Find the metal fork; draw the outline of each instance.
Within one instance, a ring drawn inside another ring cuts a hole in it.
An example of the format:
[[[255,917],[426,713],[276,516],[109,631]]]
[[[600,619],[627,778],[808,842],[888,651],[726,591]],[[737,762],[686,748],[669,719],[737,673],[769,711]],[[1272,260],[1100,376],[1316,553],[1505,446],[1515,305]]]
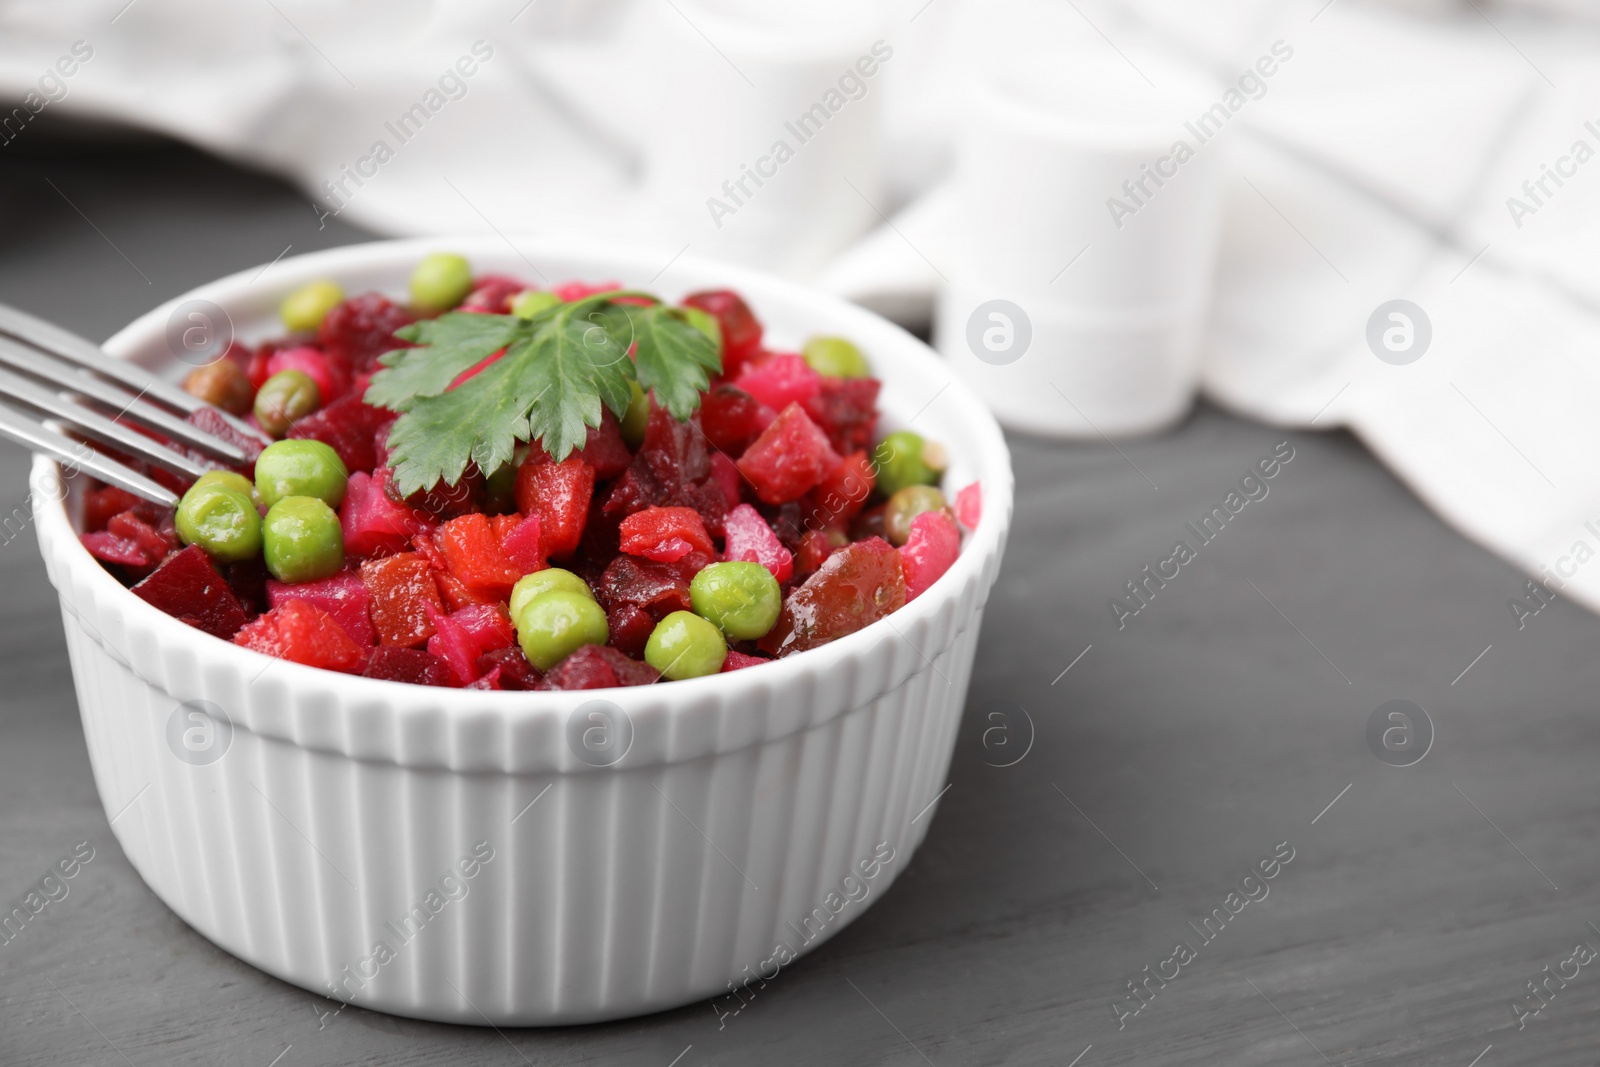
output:
[[[135,365],[106,355],[100,347],[70,332],[5,305],[0,305],[0,435],[152,502],[171,507],[179,497],[150,478],[66,435],[66,429],[190,479],[222,466],[244,464],[251,458],[240,448],[184,420],[187,415],[207,408],[249,439],[267,443],[258,430]],[[180,453],[149,437],[150,432],[214,460],[208,463]]]

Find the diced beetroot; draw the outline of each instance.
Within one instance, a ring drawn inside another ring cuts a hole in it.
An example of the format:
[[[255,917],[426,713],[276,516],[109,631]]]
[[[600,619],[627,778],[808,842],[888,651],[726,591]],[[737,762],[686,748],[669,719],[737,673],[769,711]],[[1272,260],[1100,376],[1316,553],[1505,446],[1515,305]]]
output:
[[[416,534],[412,539],[413,550],[424,559],[435,572],[445,572],[447,568],[446,561],[436,545],[432,532],[424,532]]]
[[[345,672],[361,670],[365,651],[353,641],[333,618],[304,600],[290,600],[244,626],[233,638],[235,643],[265,654],[310,666]]]
[[[523,575],[542,569],[546,566],[541,550],[541,528],[538,514],[532,514],[525,518],[519,515],[496,517],[497,528],[502,554],[511,565]],[[499,521],[502,517],[516,520],[503,531],[499,527]]]
[[[222,571],[231,589],[242,605],[247,615],[254,616],[268,609],[266,585],[270,577],[263,560],[257,557],[224,566]]]
[[[610,480],[625,471],[634,457],[621,435],[620,426],[610,410],[602,407],[601,426],[597,427],[588,427],[585,447],[576,454],[593,468],[598,480]]]
[[[906,601],[910,602],[926,590],[954,564],[959,552],[961,535],[955,521],[942,511],[931,511],[919,514],[913,520],[906,544],[899,548],[906,589]]]
[[[298,370],[308,375],[316,384],[321,405],[332,404],[344,396],[350,385],[350,370],[344,362],[330,357],[319,349],[307,346],[279,350],[270,357],[266,368],[269,377],[287,370]]]
[[[411,647],[424,644],[435,632],[428,613],[429,605],[436,611],[443,606],[429,563],[418,553],[401,553],[387,558],[365,562],[360,567],[361,578],[371,594],[370,614],[381,645]]]
[[[642,657],[648,639],[653,631],[656,621],[651,615],[636,605],[623,603],[607,612],[609,643],[629,656]]]
[[[647,665],[634,660],[613,648],[596,645],[585,645],[571,653],[544,676],[548,688],[560,690],[581,690],[650,684],[659,679],[659,673]]]
[[[132,587],[132,591],[151,605],[201,630],[224,639],[230,639],[246,621],[245,612],[230,588],[202,548],[189,546],[170,555],[147,577]]]
[[[758,562],[767,568],[780,583],[786,582],[794,575],[793,555],[781,542],[767,522],[750,504],[740,504],[729,512],[725,522],[725,545],[724,560]]]
[[[389,646],[381,646],[373,651],[363,671],[365,677],[439,687],[452,687],[455,678],[448,664],[436,656],[418,649]]]
[[[499,691],[503,689],[501,682],[501,669],[495,666],[487,672],[479,675],[475,680],[463,688],[487,691]]]
[[[442,602],[446,610],[451,612],[478,605],[499,603],[502,599],[494,592],[474,589],[445,571],[434,570],[433,574],[434,580]]]
[[[823,378],[818,393],[801,403],[807,413],[829,438],[832,447],[842,454],[871,448],[877,417],[877,401],[881,384],[878,380],[869,378]]]
[[[329,445],[339,456],[348,472],[369,471],[378,466],[376,439],[383,434],[396,418],[394,414],[364,403],[358,394],[352,393],[293,423],[286,436],[292,439],[314,439]]]
[[[735,458],[741,455],[748,447],[777,417],[777,412],[741,390],[724,384],[704,395],[700,413],[700,423],[707,438],[713,446]]]
[[[487,595],[497,599],[508,599],[512,587],[524,572],[506,559],[488,516],[473,513],[450,520],[439,527],[433,535],[450,575],[462,582],[474,593]]]
[[[388,468],[380,468],[376,478],[359,471],[349,476],[345,498],[339,507],[346,555],[358,557],[377,556],[402,551],[416,534],[432,530],[434,523],[431,516],[393,501],[383,490],[383,485],[392,475]]]
[[[480,657],[476,665],[480,678],[497,671],[500,689],[518,691],[532,690],[541,687],[543,674],[530,663],[517,645],[513,644],[508,647],[489,652]]]
[[[485,494],[485,478],[475,465],[469,465],[453,486],[442,481],[427,489],[421,490],[406,497],[401,496],[397,485],[391,477],[383,481],[384,490],[391,500],[428,513],[442,520],[453,518],[480,510]],[[386,464],[386,449],[385,455],[379,458]]]
[[[709,555],[715,554],[714,546],[697,512],[693,508],[675,507],[649,507],[624,518],[619,528],[621,551],[661,562],[675,562],[696,551]]]
[[[982,498],[981,483],[973,482],[957,492],[955,503],[955,513],[961,524],[971,530],[976,529],[981,520],[982,510]]]
[[[283,347],[292,347],[292,342],[277,342],[267,341],[253,349],[244,364],[247,375],[254,389],[259,389],[269,376],[268,366],[272,355]]]
[[[859,513],[875,486],[875,466],[865,451],[857,451],[846,457],[813,491],[807,521],[819,526],[845,525]]]
[[[799,574],[808,575],[817,571],[840,545],[826,531],[813,529],[806,532],[802,537],[796,553],[796,569]]]
[[[729,649],[720,672],[725,673],[770,662],[768,658],[743,653]]]
[[[453,612],[450,618],[463,629],[477,647],[479,656],[510,646],[516,639],[516,633],[505,607],[497,603],[469,607]]]
[[[565,302],[572,302],[583,299],[589,296],[618,291],[623,287],[620,282],[611,281],[594,284],[582,282],[572,282],[556,287],[552,290],[557,297]]]
[[[378,637],[368,614],[372,595],[357,573],[346,571],[321,580],[291,584],[269,580],[265,586],[270,608],[276,608],[290,600],[303,600],[332,617],[356,644],[366,648],[376,643]]]
[[[723,341],[722,374],[727,378],[738,374],[743,363],[761,349],[762,326],[743,299],[731,290],[713,290],[693,294],[683,299],[683,305],[698,308],[714,316],[719,322]]]
[[[707,531],[715,538],[722,536],[722,524],[729,503],[720,486],[712,476],[707,440],[696,424],[696,416],[683,424],[653,403],[644,441],[628,470],[616,481],[604,504],[604,512],[615,521],[649,506],[675,506],[692,507],[699,513]]]
[[[104,485],[87,491],[84,496],[83,515],[83,529],[87,532],[95,532],[104,530],[108,521],[116,514],[133,508],[141,499],[116,486]]]
[[[798,354],[775,354],[759,363],[747,363],[734,382],[735,386],[772,410],[780,411],[792,403],[808,404],[820,391],[823,378]]]
[[[905,603],[906,589],[900,557],[895,548],[877,537],[840,548],[830,556],[821,568],[788,596],[776,625],[760,642],[761,650],[781,657],[814,648],[854,632],[901,608]]]
[[[510,302],[515,295],[534,287],[514,277],[490,274],[474,278],[474,288],[456,310],[494,314],[510,314]]]
[[[345,362],[354,372],[359,373],[371,370],[378,357],[387,351],[410,346],[394,336],[394,331],[414,321],[414,316],[406,309],[393,303],[378,293],[368,293],[346,299],[328,312],[320,326],[318,337],[321,346],[326,353]]]
[[[455,683],[459,686],[467,685],[478,677],[474,666],[481,653],[475,641],[462,624],[440,610],[429,607],[428,611],[435,633],[427,642],[427,651],[442,660],[449,666]]]
[[[114,515],[107,523],[106,532],[139,545],[151,562],[159,561],[178,545],[176,533],[164,515],[159,518],[152,516],[141,517],[136,508]],[[147,519],[152,519],[162,524],[160,529]]]
[[[152,566],[155,561],[139,543],[102,530],[80,535],[80,541],[93,557],[103,562],[115,564],[138,570]]]
[[[759,498],[768,503],[777,504],[795,500],[821,482],[824,477],[838,467],[841,461],[824,435],[797,404],[790,404],[737,461],[738,468],[754,487]]]
[[[559,559],[576,551],[582,535],[595,482],[595,469],[576,456],[570,456],[560,463],[527,461],[518,469],[514,492],[518,510],[526,516],[537,515],[540,523],[541,553],[545,559]]]
[[[609,611],[625,604],[640,608],[657,621],[676,610],[690,610],[690,602],[688,585],[691,575],[685,576],[680,565],[664,563],[620,555],[606,568],[595,588],[597,601]]]
[[[253,466],[255,459],[266,446],[267,439],[250,436],[238,429],[217,409],[207,406],[195,410],[185,417],[186,421],[207,433],[239,448],[247,458],[246,463],[238,468],[247,477],[253,477]],[[177,446],[176,450],[206,462],[213,462],[209,458],[186,448]]]
[[[743,478],[733,460],[725,453],[718,451],[709,456],[710,478],[721,490],[726,501],[730,506],[740,501]]]

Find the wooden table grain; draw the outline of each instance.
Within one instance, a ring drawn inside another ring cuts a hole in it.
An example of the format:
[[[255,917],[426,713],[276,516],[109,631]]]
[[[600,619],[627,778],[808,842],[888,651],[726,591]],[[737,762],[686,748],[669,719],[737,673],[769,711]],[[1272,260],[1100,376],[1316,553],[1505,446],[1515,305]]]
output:
[[[1171,434],[1117,447],[1011,438],[1018,482],[1015,530],[990,603],[950,782],[926,841],[892,889],[843,934],[772,981],[741,1014],[721,1021],[706,1003],[608,1026],[514,1031],[434,1025],[333,1005],[236,961],[177,920],[147,889],[116,846],[87,761],[55,602],[25,518],[25,456],[0,448],[0,678],[0,898],[7,910],[83,842],[94,856],[0,952],[0,1063],[11,1065],[633,1064],[648,1067],[718,1064],[1267,1064],[1590,1065],[1600,1062],[1600,960],[1583,965],[1580,944],[1600,949],[1599,620],[1558,598],[1518,629],[1519,573],[1444,527],[1347,435],[1284,433],[1203,408]],[[62,151],[41,138],[0,155],[0,298],[100,339],[155,303],[220,274],[366,236],[316,213],[289,188],[169,145]],[[1430,751],[1410,767],[1380,761],[1367,741],[1369,718],[1392,699],[1417,704],[1434,728]],[[1294,455],[1209,541],[1189,529],[1275,449]],[[1112,608],[1131,581],[1148,591],[1136,616]],[[1166,563],[1181,539],[1194,553],[1176,572]]]

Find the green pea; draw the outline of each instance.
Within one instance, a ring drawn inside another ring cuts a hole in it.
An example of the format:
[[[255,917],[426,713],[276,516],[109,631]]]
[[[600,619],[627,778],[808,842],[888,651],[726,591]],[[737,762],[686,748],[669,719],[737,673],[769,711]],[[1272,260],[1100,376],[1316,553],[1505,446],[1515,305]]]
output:
[[[273,437],[282,437],[292,423],[316,410],[322,402],[316,382],[305,372],[291,369],[279,372],[266,380],[255,395],[254,413],[260,427]]]
[[[532,319],[541,312],[561,304],[562,300],[552,292],[535,290],[525,290],[514,297],[511,304],[511,313],[523,319]]]
[[[262,502],[270,507],[286,497],[296,496],[317,498],[331,507],[337,508],[345,496],[348,475],[345,466],[335,450],[323,442],[309,439],[276,441],[261,452],[255,463],[255,486]]]
[[[621,433],[626,443],[636,447],[643,442],[648,424],[650,409],[647,396],[637,382],[631,382],[631,400],[620,422]]]
[[[303,286],[290,293],[280,305],[280,316],[287,329],[296,332],[309,332],[317,330],[327,314],[344,299],[343,291],[338,284],[330,280],[320,280]]]
[[[230,470],[211,470],[201,475],[192,485],[190,491],[210,486],[218,486],[234,490],[242,493],[259,504],[256,498],[254,483],[243,475]]]
[[[645,661],[670,680],[678,680],[714,674],[720,671],[727,654],[726,642],[716,626],[692,612],[679,610],[669,614],[656,625],[647,642],[645,652]]]
[[[306,582],[328,577],[339,571],[343,563],[343,537],[338,515],[325,503],[315,497],[289,496],[272,505],[262,523],[262,538],[265,562],[269,572],[280,581],[288,583]]]
[[[930,486],[914,485],[900,489],[891,496],[885,510],[885,532],[890,543],[899,546],[907,542],[913,520],[922,513],[943,510],[946,506],[945,498],[939,490]]]
[[[263,539],[261,518],[249,494],[216,482],[202,485],[198,482],[183,495],[176,512],[175,525],[179,536],[185,544],[198,545],[217,562],[233,563],[255,558],[261,552]]]
[[[522,576],[514,585],[509,600],[509,613],[514,620],[519,617],[524,607],[534,599],[546,593],[557,591],[577,594],[593,600],[594,596],[588,584],[573,572],[560,568],[548,568]]]
[[[716,625],[728,637],[737,640],[753,640],[764,636],[777,621],[782,605],[780,584],[763,564],[753,562],[733,561],[710,564],[699,571],[690,582],[691,602],[695,613]]]
[[[900,431],[888,435],[874,450],[872,459],[876,472],[876,487],[886,495],[892,495],[900,489],[912,485],[932,485],[938,480],[936,473],[928,468],[923,459],[925,440],[913,431]]]
[[[470,293],[472,286],[472,274],[470,265],[464,257],[448,253],[435,253],[424,257],[413,271],[409,286],[413,304],[424,311],[442,311],[455,307]]]
[[[603,645],[608,639],[609,633],[605,611],[591,598],[575,592],[556,589],[537,596],[526,602],[514,617],[519,642],[526,657],[541,670],[548,670],[581,646],[589,644]]]
[[[871,376],[871,368],[858,347],[844,338],[819,336],[809,339],[803,347],[802,354],[812,369],[824,376],[843,378],[865,378]]]
[[[687,321],[713,341],[720,353],[722,347],[722,335],[720,323],[713,315],[699,308],[693,307],[684,307],[679,309],[683,312]]]

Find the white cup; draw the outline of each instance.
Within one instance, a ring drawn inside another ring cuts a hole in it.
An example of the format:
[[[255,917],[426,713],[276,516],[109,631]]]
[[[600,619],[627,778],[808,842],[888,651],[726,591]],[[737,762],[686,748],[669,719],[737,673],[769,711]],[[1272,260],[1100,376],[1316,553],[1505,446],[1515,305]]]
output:
[[[646,203],[665,240],[690,243],[696,254],[758,265],[794,276],[810,275],[878,221],[885,188],[881,125],[885,65],[893,65],[894,48],[881,31],[880,4],[858,0],[819,0],[821,7],[763,0],[679,0],[654,6],[650,28],[656,115],[645,144]]]
[[[1169,425],[1185,414],[1197,389],[1199,353],[1220,225],[1224,144],[1215,143],[1218,130],[1193,125],[1222,92],[1188,70],[1149,55],[1119,54],[1103,47],[1048,66],[1023,61],[989,73],[978,87],[960,135],[951,261],[935,324],[936,344],[1006,425],[1037,433],[1076,436],[1149,432]]]

